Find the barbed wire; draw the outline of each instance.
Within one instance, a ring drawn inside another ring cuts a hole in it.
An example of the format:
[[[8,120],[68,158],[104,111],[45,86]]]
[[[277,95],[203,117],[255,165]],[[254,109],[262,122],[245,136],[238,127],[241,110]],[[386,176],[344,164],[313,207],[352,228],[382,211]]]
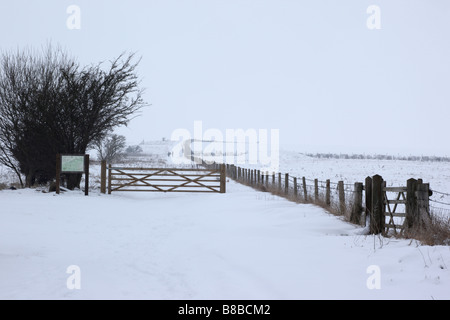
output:
[[[440,194],[446,196],[450,196],[450,194],[449,193],[445,193],[440,191],[437,191],[433,189],[430,191],[432,191],[434,195],[434,193]]]
[[[431,199],[429,199],[429,201],[444,205],[446,205],[450,206],[450,203],[447,203]]]
[[[342,183],[345,194],[352,194],[356,192],[352,183],[334,182],[329,180],[327,181],[316,179],[312,179],[304,177],[299,178],[288,174],[288,180],[286,181],[286,177],[285,174],[280,175],[275,173],[269,174],[261,174],[264,184],[273,184],[281,186],[281,188],[285,188],[286,183],[288,181],[289,189],[293,191],[295,182],[297,182],[297,188],[298,192],[304,191],[305,187],[309,194],[314,194],[315,192],[316,182],[317,184],[317,188],[320,190],[319,193],[323,193],[323,190],[330,189],[330,197],[339,196],[339,187],[340,183]],[[432,189],[433,195],[440,195],[440,200],[444,197],[450,197],[450,193],[440,191]],[[437,200],[430,198],[429,201],[438,204],[446,206],[450,206],[450,202],[446,202]],[[436,207],[429,205],[438,210],[450,210],[449,208]],[[309,182],[304,185],[303,182]]]

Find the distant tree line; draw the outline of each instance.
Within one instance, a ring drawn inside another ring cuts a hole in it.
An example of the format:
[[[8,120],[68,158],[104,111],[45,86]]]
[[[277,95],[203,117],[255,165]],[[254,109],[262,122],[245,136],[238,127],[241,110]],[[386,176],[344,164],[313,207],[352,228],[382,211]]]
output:
[[[427,162],[425,161],[436,162],[450,162],[450,157],[434,156],[416,156],[408,155],[410,156],[391,155],[373,154],[375,155],[365,154],[345,154],[339,153],[341,154],[333,153],[306,153],[305,155],[309,157],[325,159],[347,159],[382,160],[394,160],[417,161],[422,161]]]
[[[126,125],[145,104],[142,97],[143,93],[136,71],[139,61],[135,61],[135,54],[123,54],[109,62],[82,66],[61,49],[49,45],[41,51],[29,50],[4,52],[0,54],[0,163],[14,170],[23,186],[29,187],[37,183],[46,183],[55,177],[56,154],[85,154],[87,149],[107,137],[116,127]],[[66,178],[68,189],[79,187],[81,174],[69,174]]]

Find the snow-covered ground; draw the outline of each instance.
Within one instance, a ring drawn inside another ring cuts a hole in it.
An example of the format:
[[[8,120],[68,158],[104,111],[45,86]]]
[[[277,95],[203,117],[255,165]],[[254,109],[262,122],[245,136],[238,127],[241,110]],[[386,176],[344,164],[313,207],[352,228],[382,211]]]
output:
[[[450,246],[420,246],[414,241],[390,239],[363,235],[363,229],[347,223],[312,205],[296,204],[266,193],[258,192],[230,181],[226,194],[149,194],[115,193],[106,196],[93,191],[87,198],[79,190],[58,195],[30,190],[0,191],[0,299],[450,299]],[[66,284],[71,274],[66,273],[68,267],[73,265],[80,267],[81,289],[68,289]],[[379,273],[370,273],[378,267],[380,272],[380,289],[369,289],[366,282]]]
[[[94,164],[91,168],[91,192],[87,198],[81,190],[56,195],[33,189],[0,191],[0,299],[450,299],[450,246],[421,246],[415,241],[365,235],[365,229],[348,223],[313,205],[299,204],[228,181],[226,194],[211,194],[115,193],[105,196],[98,191],[99,166]],[[419,177],[447,191],[446,164],[385,161],[313,159],[294,152],[282,152],[280,171],[312,178],[342,180],[348,182],[361,181],[361,177],[378,173],[400,184],[407,177]],[[137,157],[135,165],[149,166],[170,165],[170,143],[159,142],[146,144],[144,152],[153,155]],[[81,289],[71,289],[67,287],[75,275],[66,271],[72,265],[80,268]],[[14,179],[6,170],[2,178]],[[370,289],[379,281],[380,288]]]

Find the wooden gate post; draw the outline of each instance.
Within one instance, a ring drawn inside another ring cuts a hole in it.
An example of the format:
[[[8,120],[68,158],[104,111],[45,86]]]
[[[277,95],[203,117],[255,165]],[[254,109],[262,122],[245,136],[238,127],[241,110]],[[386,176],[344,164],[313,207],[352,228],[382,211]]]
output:
[[[101,177],[100,192],[103,194],[107,193],[106,192],[106,160],[102,160],[101,163]]]
[[[363,186],[363,184],[359,182],[354,183],[354,200],[352,208],[352,210],[350,218],[350,222],[357,224],[360,224],[361,220],[362,206]]]
[[[225,164],[222,164],[220,168],[220,193],[226,193],[226,169]]]
[[[363,220],[364,226],[366,226],[367,218],[368,216],[370,220],[370,218],[372,210],[372,178],[370,177],[366,177],[365,182],[365,209],[364,222]]]
[[[375,175],[372,179],[372,210],[370,218],[370,234],[377,234],[384,233],[384,219],[385,221],[384,214],[384,199],[383,184],[383,180],[381,176]]]
[[[112,190],[112,171],[111,169],[112,167],[110,163],[108,166],[108,194],[111,194]]]

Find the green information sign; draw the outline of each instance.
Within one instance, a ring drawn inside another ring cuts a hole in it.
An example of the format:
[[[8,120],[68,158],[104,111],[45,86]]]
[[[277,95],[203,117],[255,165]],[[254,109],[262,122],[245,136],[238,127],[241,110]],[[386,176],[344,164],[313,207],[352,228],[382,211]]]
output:
[[[67,172],[74,173],[82,173],[85,171],[84,162],[84,155],[78,156],[61,155],[61,172],[64,173],[69,173]]]

